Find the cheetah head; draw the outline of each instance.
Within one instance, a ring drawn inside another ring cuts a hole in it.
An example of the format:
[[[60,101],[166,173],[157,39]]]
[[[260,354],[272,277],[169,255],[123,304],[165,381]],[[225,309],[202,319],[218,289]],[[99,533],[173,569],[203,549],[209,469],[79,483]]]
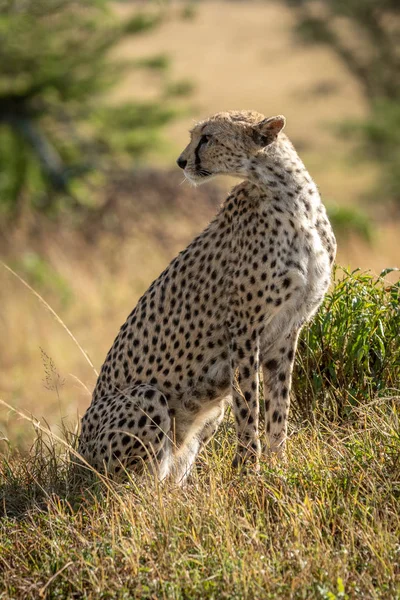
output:
[[[199,184],[219,174],[224,174],[244,178],[248,178],[251,161],[261,153],[265,154],[272,150],[285,123],[285,119],[282,115],[266,118],[261,114],[253,111],[232,111],[218,113],[207,119],[198,123],[190,132],[191,138],[190,142],[178,158],[177,163],[184,171],[186,178],[194,184]]]

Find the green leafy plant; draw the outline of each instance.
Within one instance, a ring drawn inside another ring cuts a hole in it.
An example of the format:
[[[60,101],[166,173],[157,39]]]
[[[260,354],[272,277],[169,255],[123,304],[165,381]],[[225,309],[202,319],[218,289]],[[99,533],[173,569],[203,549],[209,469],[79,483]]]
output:
[[[350,272],[336,268],[334,286],[325,298],[323,305],[309,327],[304,328],[300,338],[294,375],[295,406],[309,414],[318,406],[333,418],[347,416],[353,408],[374,395],[385,395],[398,388],[400,379],[400,347],[398,337],[400,329],[400,281],[393,283],[385,282],[385,275],[397,269],[387,269],[377,278],[370,273]]]

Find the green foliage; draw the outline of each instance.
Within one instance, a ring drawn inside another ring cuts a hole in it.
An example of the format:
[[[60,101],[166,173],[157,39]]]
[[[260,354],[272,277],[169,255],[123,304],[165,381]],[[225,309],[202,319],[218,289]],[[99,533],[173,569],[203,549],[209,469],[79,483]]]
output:
[[[336,204],[328,204],[327,209],[328,214],[337,238],[348,236],[350,234],[355,233],[369,243],[372,239],[373,229],[369,218],[362,210],[349,206],[340,206]]]
[[[51,208],[60,196],[72,203],[81,202],[94,190],[76,182],[81,180],[91,186],[99,180],[99,173],[125,161],[138,159],[157,142],[157,134],[161,126],[174,116],[175,112],[168,103],[165,76],[169,60],[163,55],[140,60],[122,61],[112,57],[111,51],[125,38],[149,30],[161,21],[158,13],[138,12],[131,18],[117,19],[108,0],[57,0],[28,0],[22,4],[17,0],[2,0],[0,4],[0,160],[3,166],[0,176],[0,211],[16,216],[29,202],[33,208]],[[109,91],[131,68],[152,69],[160,78],[160,96],[151,102],[110,103]]]
[[[323,0],[318,4],[310,0],[287,0],[290,5],[296,8],[298,19],[297,30],[303,40],[313,43],[323,43],[329,45],[342,60],[349,70],[359,81],[368,100],[373,101],[380,98],[395,100],[400,96],[400,66],[397,46],[400,29],[400,6],[397,0]],[[358,43],[354,43],[355,38]]]
[[[335,286],[327,295],[321,308],[310,326],[304,328],[300,339],[293,382],[297,407],[309,414],[317,406],[333,417],[344,417],[351,412],[352,407],[365,402],[373,395],[384,395],[397,388],[400,380],[400,347],[399,343],[400,319],[400,281],[391,285],[383,279],[392,269],[385,270],[378,279],[368,273],[340,271],[336,269]]]
[[[370,106],[370,114],[365,120],[350,124],[341,130],[347,133],[358,134],[364,154],[373,158],[380,164],[382,175],[380,185],[376,192],[380,199],[391,199],[400,203],[400,68],[400,55],[398,51],[398,43],[400,35],[400,3],[396,0],[326,0],[316,3],[311,0],[287,0],[291,7],[295,7],[298,21],[297,30],[302,40],[313,43],[325,44],[332,48],[358,82]]]
[[[132,157],[139,158],[156,145],[160,128],[173,118],[176,113],[171,107],[145,103],[125,103],[114,107],[103,107],[94,111],[89,121],[94,131],[93,138],[96,142],[98,157],[103,156],[108,166],[120,167],[126,165],[132,164]],[[125,163],[120,163],[125,157]]]
[[[359,122],[349,122],[344,124],[341,130],[344,135],[356,135],[359,139],[362,156],[375,160],[381,165],[382,169],[379,186],[370,197],[374,201],[389,198],[400,204],[400,93],[398,101],[385,100],[375,101],[371,107],[371,114],[366,120]]]
[[[186,96],[192,92],[194,88],[193,82],[187,79],[182,79],[178,81],[170,83],[167,88],[168,93],[172,96],[178,97],[179,96]]]

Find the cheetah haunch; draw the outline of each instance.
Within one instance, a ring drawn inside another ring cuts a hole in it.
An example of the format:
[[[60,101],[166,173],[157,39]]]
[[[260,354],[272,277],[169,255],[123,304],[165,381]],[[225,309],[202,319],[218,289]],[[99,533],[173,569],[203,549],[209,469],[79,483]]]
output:
[[[233,190],[212,222],[165,270],[150,286],[126,320],[106,357],[94,391],[91,405],[83,418],[79,451],[93,467],[119,475],[127,471],[141,472],[146,463],[161,479],[169,475],[180,483],[187,477],[200,450],[214,434],[223,418],[226,405],[232,397],[237,436],[236,466],[245,462],[257,463],[261,451],[259,437],[259,369],[263,372],[266,432],[271,452],[282,452],[286,436],[292,370],[299,331],[317,310],[329,285],[336,243],[317,189],[288,138],[282,132],[285,122],[284,116],[267,118],[256,112],[221,112],[196,125],[191,132],[191,140],[177,161],[189,181],[199,184],[219,174],[234,175],[244,180]]]

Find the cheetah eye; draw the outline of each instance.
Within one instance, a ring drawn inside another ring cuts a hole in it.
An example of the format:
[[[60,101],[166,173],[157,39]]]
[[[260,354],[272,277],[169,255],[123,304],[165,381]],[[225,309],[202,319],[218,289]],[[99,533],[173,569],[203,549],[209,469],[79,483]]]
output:
[[[210,140],[211,136],[209,135],[202,135],[200,140],[200,144],[204,144],[206,143]]]

